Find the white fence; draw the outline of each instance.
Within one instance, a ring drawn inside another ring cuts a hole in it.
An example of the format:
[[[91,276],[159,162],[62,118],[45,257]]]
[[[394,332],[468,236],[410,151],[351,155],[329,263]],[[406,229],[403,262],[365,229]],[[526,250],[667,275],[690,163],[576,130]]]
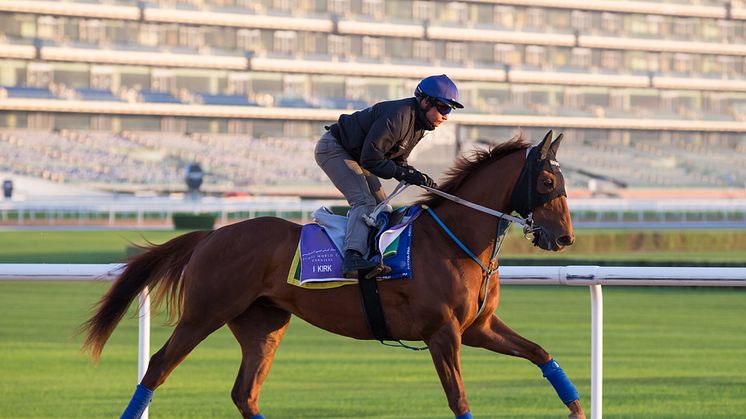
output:
[[[142,226],[149,220],[161,224],[169,224],[174,212],[200,213],[205,212],[218,214],[218,224],[224,224],[237,219],[252,218],[258,214],[270,214],[278,216],[290,213],[299,214],[300,220],[305,222],[313,211],[321,206],[346,206],[346,201],[338,199],[320,200],[302,200],[298,198],[272,198],[254,197],[232,198],[203,197],[199,199],[173,199],[165,197],[78,197],[74,200],[65,201],[55,197],[24,200],[0,200],[0,223],[7,225],[49,225],[80,224],[114,226],[124,224]],[[674,200],[602,198],[571,198],[572,221],[583,223],[605,222],[610,223],[630,222],[687,223],[706,222],[708,226],[731,223],[746,224],[746,199],[680,199]]]
[[[589,286],[591,297],[592,334],[591,387],[591,418],[602,419],[603,310],[602,285],[613,286],[663,286],[746,287],[746,268],[690,267],[609,267],[587,266],[543,267],[520,267],[502,266],[500,270],[500,282],[505,284]],[[0,264],[0,280],[113,280],[124,265],[121,264],[79,265],[63,264]],[[138,377],[138,384],[144,374],[149,360],[150,332],[149,298],[147,290],[140,295],[140,319]],[[147,412],[142,418],[147,418]]]

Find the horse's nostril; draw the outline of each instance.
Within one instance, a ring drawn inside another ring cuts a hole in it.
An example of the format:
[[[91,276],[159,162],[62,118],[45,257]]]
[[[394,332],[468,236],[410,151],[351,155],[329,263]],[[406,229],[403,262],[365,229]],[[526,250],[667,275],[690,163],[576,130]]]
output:
[[[570,235],[566,235],[559,237],[556,241],[558,245],[563,246],[569,246],[573,244],[574,242],[574,237]]]

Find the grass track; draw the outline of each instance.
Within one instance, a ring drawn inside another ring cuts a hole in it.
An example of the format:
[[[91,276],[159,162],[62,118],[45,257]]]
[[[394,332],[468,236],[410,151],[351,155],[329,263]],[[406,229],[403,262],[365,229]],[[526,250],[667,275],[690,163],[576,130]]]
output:
[[[746,412],[746,293],[739,290],[622,288],[605,287],[605,415],[609,418],[739,418]],[[98,368],[78,352],[81,337],[72,337],[90,307],[109,286],[104,283],[40,283],[0,282],[0,418],[72,418],[115,417],[120,413],[134,389],[137,360],[137,319],[126,317],[108,344]],[[270,418],[451,418],[428,352],[414,353],[332,335],[312,327],[296,318],[292,321],[262,395],[263,412]],[[577,385],[585,405],[589,405],[590,343],[589,297],[586,288],[504,286],[500,314],[507,323],[554,354]],[[537,369],[526,361],[466,347],[462,357],[467,392],[473,412],[481,418],[564,418],[564,409]],[[203,342],[158,391],[151,410],[153,418],[226,418],[239,416],[228,397],[241,355],[230,333],[224,327]],[[170,332],[159,318],[153,321],[152,351],[158,349]]]
[[[605,287],[605,348],[604,413],[607,418],[746,418],[746,289],[678,289]],[[98,368],[78,352],[82,338],[73,336],[92,304],[107,290],[109,283],[42,283],[0,282],[0,418],[93,418],[118,416],[134,390],[137,360],[137,320],[128,316],[110,339]],[[335,336],[312,327],[296,318],[292,322],[262,394],[262,412],[270,418],[452,418],[427,351],[415,353]],[[590,306],[587,288],[557,287],[504,286],[499,315],[518,332],[539,343],[556,356],[579,389],[584,405],[589,408],[590,378]],[[462,364],[470,405],[477,418],[565,418],[565,410],[537,369],[526,361],[471,348],[463,348]],[[151,411],[151,418],[220,418],[239,417],[229,395],[240,357],[238,346],[225,327],[201,344],[158,391]],[[112,263],[124,257],[127,240],[143,243],[142,236],[157,243],[181,233],[177,232],[55,232],[0,232],[0,262]],[[161,317],[153,320],[152,352],[158,349],[171,333]],[[744,260],[742,253],[725,258]]]

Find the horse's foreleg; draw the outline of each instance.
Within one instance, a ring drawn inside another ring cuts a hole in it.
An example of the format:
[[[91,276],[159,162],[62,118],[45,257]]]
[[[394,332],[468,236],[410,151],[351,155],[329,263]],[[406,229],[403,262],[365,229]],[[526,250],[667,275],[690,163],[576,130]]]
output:
[[[426,340],[436,369],[447,397],[450,409],[452,410],[458,419],[466,419],[472,417],[469,410],[463,383],[460,362],[460,350],[461,338],[456,326],[452,324],[448,324],[434,333]]]
[[[227,323],[229,327],[240,344],[242,351],[242,362],[231,395],[234,402],[244,418],[261,418],[258,406],[258,400],[261,386],[269,371],[277,348],[290,320],[291,314],[281,309],[259,303],[255,303],[239,316]]]
[[[581,406],[577,391],[564,372],[545,350],[537,344],[524,338],[514,331],[494,314],[485,322],[474,324],[465,331],[462,336],[462,341],[465,345],[485,348],[492,351],[504,354],[525,358],[541,368],[543,374],[552,384],[561,400],[565,403],[570,410],[570,418],[584,419],[585,415]]]

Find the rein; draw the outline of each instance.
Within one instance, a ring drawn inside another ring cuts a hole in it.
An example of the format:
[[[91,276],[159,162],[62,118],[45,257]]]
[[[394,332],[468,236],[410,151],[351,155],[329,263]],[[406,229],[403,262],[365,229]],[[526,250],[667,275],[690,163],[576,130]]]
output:
[[[492,254],[489,262],[486,266],[473,252],[468,249],[442,221],[430,207],[424,207],[439,225],[447,234],[471,259],[477,263],[482,270],[482,282],[485,286],[484,296],[479,306],[476,317],[480,315],[484,308],[491,278],[498,270],[497,257],[505,234],[511,223],[519,224],[523,226],[524,237],[528,239],[527,235],[539,229],[533,226],[532,214],[530,211],[525,219],[494,210],[425,185],[418,185],[423,189],[459,204],[498,218],[498,220]],[[400,194],[410,185],[402,180],[388,197],[376,206],[371,214],[364,217],[366,224],[374,226],[378,214],[390,207],[389,202],[396,196]]]
[[[498,270],[497,256],[501,247],[504,236],[510,226],[510,221],[502,218],[498,221],[493,248],[492,254],[488,265],[486,265],[457,238],[453,233],[442,221],[430,207],[424,207],[428,212],[439,225],[460,248],[473,260],[479,265],[482,270],[482,281],[485,285],[484,295],[478,309],[476,316],[477,317],[481,314],[484,308],[491,278]]]

